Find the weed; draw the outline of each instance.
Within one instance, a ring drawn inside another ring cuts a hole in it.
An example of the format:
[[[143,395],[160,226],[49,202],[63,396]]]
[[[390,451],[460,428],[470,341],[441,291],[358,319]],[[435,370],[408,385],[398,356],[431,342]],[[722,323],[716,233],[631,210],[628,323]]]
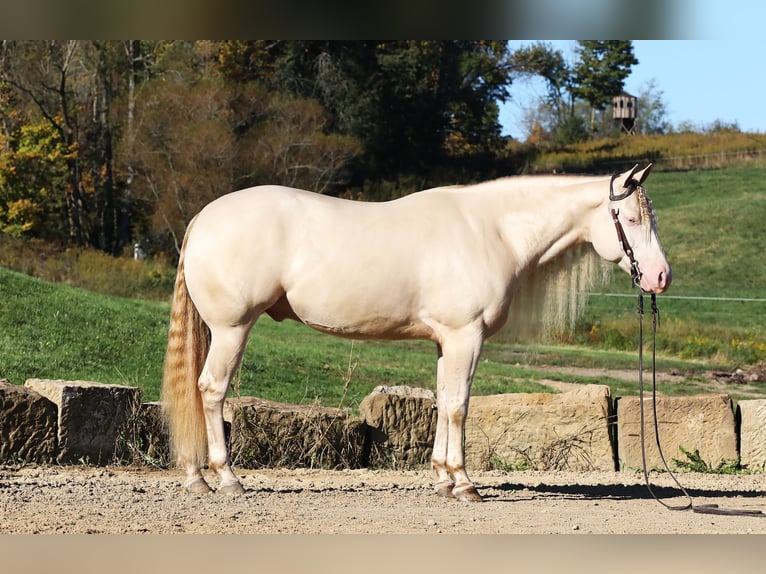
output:
[[[518,460],[511,462],[501,459],[498,455],[493,455],[490,460],[489,469],[492,470],[498,470],[504,472],[510,472],[531,470],[532,466],[527,458],[522,458]]]
[[[674,458],[672,460],[676,467],[682,470],[700,473],[729,475],[742,473],[743,469],[738,458],[730,460],[722,459],[715,468],[701,458],[698,448],[692,452],[679,445],[679,450],[686,456],[688,460],[681,460]]]

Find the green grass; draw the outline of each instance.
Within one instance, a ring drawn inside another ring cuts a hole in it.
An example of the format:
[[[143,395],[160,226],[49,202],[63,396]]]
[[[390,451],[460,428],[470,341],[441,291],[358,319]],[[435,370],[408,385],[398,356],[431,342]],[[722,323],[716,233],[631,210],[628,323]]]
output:
[[[0,375],[19,385],[29,378],[80,379],[142,387],[144,400],[157,400],[159,393],[169,314],[169,304],[104,295],[69,286],[50,283],[0,268],[0,298],[3,302],[0,317]],[[350,341],[323,335],[295,322],[277,323],[263,316],[252,332],[238,382],[238,393],[286,402],[311,402],[318,398],[325,405],[354,407],[378,384],[404,384],[434,388],[436,352],[435,345],[424,342],[398,342]],[[509,369],[505,365],[488,363],[482,366],[482,383],[476,386],[479,393],[538,391],[550,390],[519,369],[517,378],[509,378]],[[344,384],[351,364],[353,372],[348,385]]]
[[[158,399],[169,312],[168,304],[103,295],[73,287],[46,282],[0,268],[0,297],[4,303],[0,317],[0,375],[18,384],[32,377],[94,380],[111,384],[125,384],[141,387],[144,400]],[[232,391],[283,402],[310,403],[318,398],[323,405],[355,407],[377,385],[412,385],[434,389],[436,352],[433,343],[418,341],[351,341],[323,335],[295,322],[277,323],[264,316],[251,334],[238,382]],[[635,353],[597,350],[572,346],[512,346],[489,341],[472,389],[475,395],[517,392],[551,392],[542,379],[579,383],[610,384],[613,394],[636,394],[637,385],[617,380],[547,372],[544,365],[564,365],[634,369]],[[707,365],[698,362],[664,358],[659,362],[660,369],[673,369],[692,374],[701,372]],[[684,393],[682,388],[664,387],[663,391],[671,394]]]
[[[651,174],[646,185],[659,216],[660,237],[673,269],[673,283],[666,296],[658,296],[661,319],[659,348],[670,354],[701,359],[714,359],[729,366],[766,360],[766,302],[684,299],[690,297],[766,299],[766,253],[763,248],[766,216],[766,187],[762,184],[766,168],[740,168],[736,169]],[[581,344],[591,343],[621,349],[634,348],[637,335],[636,303],[634,298],[594,296],[590,300],[575,340]],[[634,295],[628,276],[616,271],[603,293]]]
[[[167,326],[168,307],[157,303],[103,295],[64,285],[50,283],[0,268],[0,376],[19,384],[30,378],[58,378],[92,380],[113,384],[140,385],[151,399],[158,393]]]
[[[671,296],[766,298],[766,255],[762,250],[766,216],[766,192],[762,184],[765,168],[740,168],[715,171],[652,174],[646,184],[659,214],[660,235],[674,270],[674,283],[667,296],[658,297],[662,318],[658,340],[660,369],[688,374],[690,383],[663,386],[663,393],[682,394],[700,392],[696,381],[706,369],[729,369],[766,360],[766,302],[753,303],[675,299]],[[104,295],[66,285],[49,283],[0,268],[0,376],[19,384],[32,377],[98,380],[105,383],[135,385],[143,388],[145,401],[158,398],[169,313],[167,295],[160,301]],[[324,405],[355,407],[377,384],[404,384],[434,388],[436,351],[432,342],[353,342],[322,335],[292,321],[278,324],[265,317],[253,329],[239,379],[239,393],[287,402],[312,402],[317,396]],[[610,384],[613,395],[636,394],[638,383],[546,372],[545,365],[635,369],[637,330],[634,298],[593,296],[573,335],[562,336],[557,344],[511,345],[489,340],[474,383],[474,394],[551,390],[540,381],[547,378],[566,382]],[[72,269],[90,288],[99,290],[105,267],[117,260],[80,257],[68,252],[63,266],[49,256],[45,269]],[[168,271],[119,261],[104,288],[113,292],[121,283],[118,273],[127,268],[137,285],[148,282],[157,298],[156,286],[170,283]],[[617,271],[604,291],[611,294],[634,295],[627,276]],[[19,259],[0,243],[1,260]],[[354,368],[348,385],[344,385],[350,365]]]

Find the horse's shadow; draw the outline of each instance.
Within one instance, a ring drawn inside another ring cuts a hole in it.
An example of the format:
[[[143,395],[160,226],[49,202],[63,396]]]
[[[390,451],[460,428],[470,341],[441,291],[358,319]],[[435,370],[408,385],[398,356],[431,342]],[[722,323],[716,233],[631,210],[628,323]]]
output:
[[[653,494],[660,499],[679,497],[683,497],[685,493],[677,487],[652,485],[651,492],[645,484],[605,484],[595,485],[569,484],[565,485],[544,483],[533,485],[514,483],[504,483],[490,487],[491,489],[484,488],[484,498],[499,501],[513,501],[502,494],[495,494],[486,490],[498,490],[504,493],[511,492],[528,492],[553,495],[566,499],[585,500],[631,500],[650,499],[654,498]],[[736,497],[749,498],[757,498],[766,496],[765,492],[749,490],[729,490],[685,488],[690,497],[695,498],[701,497],[710,498],[732,498]]]

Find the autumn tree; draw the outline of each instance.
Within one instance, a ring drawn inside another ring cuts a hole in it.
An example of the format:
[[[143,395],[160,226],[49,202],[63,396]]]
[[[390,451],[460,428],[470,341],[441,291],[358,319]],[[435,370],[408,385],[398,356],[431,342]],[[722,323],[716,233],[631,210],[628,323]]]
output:
[[[508,52],[504,42],[450,41],[341,42],[291,41],[3,41],[0,46],[0,217],[4,232],[23,235],[49,233],[72,244],[93,246],[118,256],[130,240],[145,235],[159,240],[169,252],[177,248],[185,225],[204,203],[235,189],[262,183],[278,183],[339,194],[350,186],[385,179],[399,185],[399,178],[413,176],[420,183],[440,184],[478,175],[503,147],[498,120],[498,102],[509,97]]]
[[[58,190],[65,188],[69,181],[68,164],[76,151],[65,144],[61,139],[60,133],[53,128],[50,122],[42,120],[35,123],[23,123],[7,134],[0,134],[0,232],[16,237],[39,237],[47,239],[56,239],[66,236],[68,228],[64,195]]]
[[[0,56],[0,83],[12,90],[15,101],[14,110],[2,112],[2,121],[13,153],[16,145],[29,145],[29,133],[23,134],[17,129],[24,124],[42,131],[41,123],[47,123],[50,131],[55,132],[61,151],[57,157],[65,162],[67,177],[65,183],[59,180],[47,182],[44,186],[48,192],[62,194],[67,226],[65,235],[71,243],[93,246],[115,255],[120,253],[130,233],[125,204],[121,200],[121,191],[124,180],[115,170],[115,140],[124,122],[117,104],[123,98],[128,58],[122,42],[79,41],[4,41]],[[41,223],[51,219],[51,228],[56,228],[55,220],[61,215],[57,212],[37,210],[37,217]],[[50,138],[44,138],[45,144],[38,153],[50,152]],[[16,125],[16,132],[12,133],[7,126]],[[34,178],[40,181],[43,171]]]
[[[179,251],[184,230],[189,221],[205,204],[226,193],[256,184],[283,184],[321,191],[344,182],[346,165],[358,152],[358,145],[352,138],[325,133],[326,114],[317,102],[272,92],[255,82],[234,82],[219,73],[212,63],[211,45],[194,43],[183,45],[176,44],[160,55],[153,69],[155,76],[144,83],[136,99],[132,151],[123,157],[135,172],[132,190],[143,232],[171,250]]]
[[[78,244],[83,244],[86,236],[83,218],[85,195],[78,149],[80,132],[80,114],[83,102],[77,98],[83,95],[83,91],[77,89],[83,86],[85,80],[82,68],[77,65],[83,49],[83,43],[76,41],[4,41],[2,45],[3,81],[14,88],[34,105],[38,114],[57,134],[61,143],[67,151],[64,155],[67,169],[68,179],[64,189],[69,239]]]

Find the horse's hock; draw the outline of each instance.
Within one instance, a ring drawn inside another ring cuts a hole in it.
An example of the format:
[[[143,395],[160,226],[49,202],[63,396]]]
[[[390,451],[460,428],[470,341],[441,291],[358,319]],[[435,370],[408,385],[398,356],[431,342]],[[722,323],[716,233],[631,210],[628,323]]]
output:
[[[429,466],[436,419],[435,398],[431,391],[409,387],[378,387],[360,403],[360,417],[352,416],[345,410],[309,405],[288,405],[251,397],[228,399],[226,409],[231,451],[236,467],[264,466],[342,468],[366,467],[423,468]],[[466,424],[466,445],[468,469],[506,468],[632,470],[640,467],[638,397],[621,397],[612,402],[607,386],[585,385],[566,393],[525,393],[472,397]],[[157,402],[140,404],[140,389],[92,382],[30,379],[23,387],[0,379],[0,463],[78,463],[107,464],[120,461],[168,466],[168,439]],[[738,458],[752,470],[762,471],[766,462],[766,399],[739,401],[735,411],[728,395],[699,395],[687,397],[659,397],[657,408],[663,450],[669,463],[674,458],[683,459],[679,447],[700,453],[701,458],[711,465]],[[660,465],[654,442],[651,402],[646,400],[646,440],[649,467]]]

